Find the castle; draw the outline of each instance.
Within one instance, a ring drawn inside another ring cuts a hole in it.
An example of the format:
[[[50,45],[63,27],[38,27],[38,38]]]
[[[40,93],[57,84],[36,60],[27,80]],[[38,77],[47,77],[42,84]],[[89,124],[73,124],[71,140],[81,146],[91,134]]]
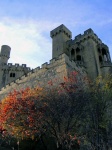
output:
[[[4,44],[1,48],[0,59],[0,87],[1,89],[0,94],[0,98],[2,98],[8,94],[10,92],[15,89],[20,90],[18,89],[29,87],[34,87],[38,84],[42,86],[44,86],[48,81],[53,79],[54,78],[62,78],[68,75],[69,70],[75,70],[83,74],[88,76],[91,80],[93,80],[99,75],[105,76],[107,73],[111,73],[112,71],[112,65],[109,51],[108,46],[103,43],[93,31],[92,29],[85,30],[83,35],[79,34],[74,39],[70,39],[72,38],[72,34],[70,30],[62,24],[63,25],[61,25],[50,32],[50,35],[52,39],[52,58],[49,63],[45,63],[40,67],[42,68],[38,67],[32,70],[24,64],[23,63],[21,67],[19,64],[12,65],[11,63],[7,63],[9,58],[10,58],[10,53],[11,49],[9,46],[5,45]]]

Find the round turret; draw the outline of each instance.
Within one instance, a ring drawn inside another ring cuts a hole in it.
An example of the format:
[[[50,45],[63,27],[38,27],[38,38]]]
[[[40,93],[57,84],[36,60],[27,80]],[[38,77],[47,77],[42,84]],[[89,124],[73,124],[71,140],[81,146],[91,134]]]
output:
[[[2,45],[1,50],[1,54],[0,55],[2,56],[6,56],[4,57],[10,58],[10,54],[11,48],[7,45]]]
[[[11,48],[7,45],[2,45],[0,55],[0,63],[3,65],[7,64],[8,59],[10,58],[10,54]]]

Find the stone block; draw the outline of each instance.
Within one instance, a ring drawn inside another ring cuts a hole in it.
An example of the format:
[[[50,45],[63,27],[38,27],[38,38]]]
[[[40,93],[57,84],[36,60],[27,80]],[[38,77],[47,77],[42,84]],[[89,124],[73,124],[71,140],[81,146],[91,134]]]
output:
[[[43,66],[40,67],[44,68],[47,68],[48,64],[48,62],[47,62],[41,65]]]

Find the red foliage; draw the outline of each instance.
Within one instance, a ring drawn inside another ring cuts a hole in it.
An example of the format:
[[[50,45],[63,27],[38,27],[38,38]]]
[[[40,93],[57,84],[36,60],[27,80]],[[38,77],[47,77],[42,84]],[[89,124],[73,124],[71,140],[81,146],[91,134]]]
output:
[[[0,123],[1,129],[3,128],[7,130],[10,134],[15,136],[18,137],[28,137],[34,136],[38,134],[41,134],[41,132],[44,132],[42,128],[43,128],[42,123],[43,125],[43,113],[45,109],[45,105],[41,106],[39,105],[39,101],[43,100],[42,99],[42,90],[41,88],[37,88],[33,89],[27,88],[27,89],[19,91],[19,92],[15,90],[14,92],[9,94],[9,96],[4,99],[0,105]],[[38,102],[38,106],[37,104]]]
[[[32,88],[27,88],[24,90],[16,91],[16,90],[9,94],[6,98],[2,100],[2,103],[0,103],[0,132],[2,133],[7,130],[7,133],[11,135],[12,136],[19,138],[27,138],[32,137],[32,139],[45,133],[46,129],[45,124],[46,126],[46,122],[54,126],[53,128],[58,136],[56,138],[58,137],[60,142],[58,143],[62,144],[64,140],[68,140],[67,143],[71,142],[71,143],[77,140],[77,142],[79,144],[81,143],[74,136],[68,135],[68,126],[66,131],[64,129],[67,125],[67,123],[70,119],[69,118],[71,114],[69,113],[71,113],[70,108],[72,111],[73,104],[70,103],[68,97],[70,96],[70,92],[75,93],[80,91],[83,87],[83,79],[80,79],[80,76],[78,72],[74,71],[68,76],[70,77],[64,77],[63,81],[61,83],[57,80],[59,79],[50,80],[48,83],[49,86],[47,90],[45,90],[41,88],[37,88],[31,89]],[[63,94],[66,99],[66,102],[59,98],[60,94]],[[57,131],[57,128],[60,124],[62,131]],[[61,124],[60,122],[58,123],[58,118],[60,117],[61,119]],[[56,89],[56,85],[54,89],[54,84],[55,86],[57,82],[57,87]],[[66,124],[63,123],[63,119],[64,120]],[[57,126],[56,123],[57,123],[59,124]],[[49,109],[49,111],[45,112]],[[67,131],[66,133],[64,132]],[[75,100],[74,103],[75,104]],[[75,105],[74,106],[75,109]],[[67,120],[68,117],[68,121]]]

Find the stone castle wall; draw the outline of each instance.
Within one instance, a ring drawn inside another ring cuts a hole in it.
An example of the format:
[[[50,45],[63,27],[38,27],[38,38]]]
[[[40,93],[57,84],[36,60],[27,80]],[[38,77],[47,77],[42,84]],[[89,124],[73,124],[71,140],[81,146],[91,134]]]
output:
[[[64,76],[68,76],[69,72],[73,70],[75,70],[79,72],[83,75],[87,75],[91,80],[97,79],[95,78],[100,75],[105,76],[111,69],[111,74],[112,72],[112,65],[109,51],[108,46],[103,43],[93,31],[92,29],[89,29],[85,31],[82,35],[80,34],[76,36],[73,40],[71,39],[72,35],[71,31],[66,27],[63,24],[61,25],[50,32],[50,35],[52,39],[52,58],[49,63],[45,63],[40,67],[42,68],[38,67],[32,70],[24,64],[20,67],[19,64],[12,65],[11,63],[6,64],[10,56],[10,52],[11,48],[10,47],[6,45],[2,46],[1,52],[0,55],[0,88],[3,87],[0,92],[0,97],[1,99],[9,93],[15,89],[18,90],[23,89],[28,87],[43,86],[47,86],[48,81],[58,78],[62,82]],[[11,77],[12,74],[16,76]]]
[[[23,75],[28,73],[31,69],[30,68],[25,65],[27,64],[18,65],[20,64],[15,64],[13,65],[12,63],[8,63],[7,65],[0,66],[0,88],[1,88],[13,81],[17,79]]]
[[[61,79],[59,80],[63,81],[64,76],[68,76],[68,71],[76,70],[84,75],[86,75],[86,73],[85,68],[81,67],[78,66],[74,61],[70,61],[68,56],[66,54],[62,54],[56,59],[51,59],[49,64],[47,63],[42,64],[41,68],[39,67],[36,68],[32,70],[26,75],[21,76],[21,77],[13,82],[12,82],[1,89],[0,94],[0,99],[4,98],[6,96],[15,89],[18,90],[23,89],[29,87],[43,86],[47,86],[48,82],[49,81],[53,79]]]
[[[67,50],[66,51],[67,55],[77,63],[81,63],[80,64],[85,66],[89,77],[93,80],[94,79],[98,76],[100,75],[105,76],[108,72],[109,74],[109,69],[112,68],[112,65],[109,50],[108,46],[103,43],[93,31],[92,29],[89,29],[85,31],[83,32],[85,33],[77,35],[74,39],[66,42],[66,46],[65,46]],[[77,61],[77,56],[78,54],[81,58],[81,60],[79,61]],[[77,47],[79,50],[79,52],[77,52]],[[71,53],[75,52],[74,53],[74,54]]]

